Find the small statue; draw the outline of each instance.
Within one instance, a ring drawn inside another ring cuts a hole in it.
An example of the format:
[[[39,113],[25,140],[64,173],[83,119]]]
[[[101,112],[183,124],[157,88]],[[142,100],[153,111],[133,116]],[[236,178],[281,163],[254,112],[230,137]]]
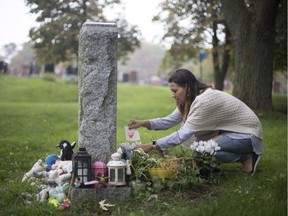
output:
[[[81,183],[80,184],[80,179],[81,178],[77,177],[74,182],[74,188],[78,189],[80,187]]]
[[[103,187],[107,186],[107,183],[108,177],[106,177],[102,174],[100,172],[97,176],[97,178],[96,178],[100,185],[105,186]]]

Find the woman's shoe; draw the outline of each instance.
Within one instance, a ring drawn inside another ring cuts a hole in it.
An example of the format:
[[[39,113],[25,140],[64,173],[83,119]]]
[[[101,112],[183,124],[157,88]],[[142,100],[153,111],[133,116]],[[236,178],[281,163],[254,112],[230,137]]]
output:
[[[258,164],[260,160],[260,155],[258,155],[254,152],[252,152],[252,171],[250,172],[250,176],[253,176],[254,175]]]

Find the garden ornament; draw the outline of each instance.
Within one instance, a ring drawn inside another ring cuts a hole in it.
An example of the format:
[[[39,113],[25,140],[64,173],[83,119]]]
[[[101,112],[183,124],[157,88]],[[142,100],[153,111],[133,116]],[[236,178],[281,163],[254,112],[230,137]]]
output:
[[[45,171],[47,168],[47,166],[40,158],[33,166],[31,169],[31,170],[24,174],[23,179],[22,177],[22,182],[24,182],[33,177],[37,177],[38,176],[37,173],[40,172]]]
[[[62,140],[56,147],[59,147],[61,149],[60,152],[60,159],[64,161],[65,160],[72,160],[73,150],[76,145],[76,141],[72,142],[72,144],[70,144],[70,142],[66,140]]]

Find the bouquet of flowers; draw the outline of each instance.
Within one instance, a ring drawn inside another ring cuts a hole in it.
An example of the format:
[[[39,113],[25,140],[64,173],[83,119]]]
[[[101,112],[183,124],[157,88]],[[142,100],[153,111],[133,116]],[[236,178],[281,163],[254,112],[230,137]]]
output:
[[[215,157],[214,158],[215,153],[221,149],[215,141],[211,139],[212,140],[205,141],[193,142],[193,143],[190,147],[193,152],[195,153],[194,158],[195,159],[197,164],[200,169],[200,175],[204,176],[205,177],[209,177],[212,172],[213,169],[217,169],[218,163]]]
[[[209,155],[213,156],[216,152],[217,151],[221,149],[218,145],[214,140],[211,139],[207,141],[192,142],[194,143],[190,146],[191,150],[201,154],[202,155]]]

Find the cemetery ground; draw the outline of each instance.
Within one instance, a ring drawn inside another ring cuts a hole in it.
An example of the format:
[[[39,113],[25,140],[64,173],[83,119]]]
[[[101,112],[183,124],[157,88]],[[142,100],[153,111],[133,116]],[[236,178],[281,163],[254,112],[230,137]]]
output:
[[[58,154],[60,150],[55,148],[60,140],[65,139],[70,141],[77,140],[78,126],[78,91],[76,83],[50,79],[28,78],[18,78],[0,75],[0,120],[0,215],[89,215],[180,215],[270,215],[287,215],[287,95],[273,95],[274,110],[269,112],[263,111],[256,111],[263,124],[265,151],[261,159],[255,175],[251,177],[241,172],[239,164],[222,164],[220,173],[215,176],[219,183],[215,185],[207,184],[184,190],[167,190],[159,192],[157,197],[149,199],[149,192],[140,192],[126,200],[107,200],[108,203],[116,205],[105,211],[101,210],[97,200],[73,202],[71,208],[61,211],[46,202],[41,203],[30,198],[28,194],[36,194],[35,188],[26,182],[21,182],[22,177],[40,157],[43,161],[48,154]],[[154,87],[118,84],[117,145],[124,142],[124,128],[131,118],[144,119],[168,115],[174,108],[174,103],[171,97],[171,93],[167,87]],[[145,143],[177,130],[173,128],[168,131],[149,131],[145,129],[139,129],[141,141]]]

